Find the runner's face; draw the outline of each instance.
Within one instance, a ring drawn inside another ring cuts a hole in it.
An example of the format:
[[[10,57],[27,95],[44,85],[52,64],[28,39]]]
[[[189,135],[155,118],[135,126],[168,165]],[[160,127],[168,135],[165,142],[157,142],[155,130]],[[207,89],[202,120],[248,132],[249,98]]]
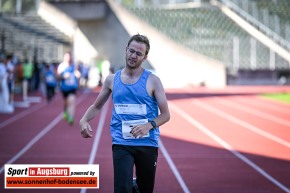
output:
[[[65,53],[64,58],[64,62],[71,63],[71,55],[69,53]]]
[[[132,41],[128,47],[126,49],[126,66],[130,68],[136,68],[140,67],[142,63],[147,57],[147,55],[145,55],[146,50],[146,46],[144,43],[140,43],[135,41]]]

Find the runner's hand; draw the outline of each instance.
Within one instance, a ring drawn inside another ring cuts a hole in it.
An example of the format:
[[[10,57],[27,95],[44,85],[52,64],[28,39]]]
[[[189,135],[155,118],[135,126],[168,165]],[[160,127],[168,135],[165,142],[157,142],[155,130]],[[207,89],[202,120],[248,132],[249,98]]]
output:
[[[91,138],[92,136],[92,131],[91,127],[88,122],[84,122],[80,121],[80,132],[83,138]]]
[[[147,124],[137,125],[133,126],[131,131],[130,133],[136,138],[140,138],[147,134],[151,128],[151,124],[145,123]]]

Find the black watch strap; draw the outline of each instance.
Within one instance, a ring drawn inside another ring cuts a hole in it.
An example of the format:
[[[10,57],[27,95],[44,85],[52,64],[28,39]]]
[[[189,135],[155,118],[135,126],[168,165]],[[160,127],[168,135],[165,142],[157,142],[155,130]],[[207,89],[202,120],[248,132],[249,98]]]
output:
[[[158,127],[157,126],[156,122],[153,120],[150,122],[153,127],[154,128]]]

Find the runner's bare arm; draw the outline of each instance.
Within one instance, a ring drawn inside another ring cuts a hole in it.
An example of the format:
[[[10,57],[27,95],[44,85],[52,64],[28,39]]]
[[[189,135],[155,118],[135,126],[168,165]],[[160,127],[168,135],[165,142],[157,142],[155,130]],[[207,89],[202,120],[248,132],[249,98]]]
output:
[[[160,113],[156,118],[154,121],[155,121],[157,126],[160,126],[164,124],[170,120],[170,114],[168,106],[167,99],[165,93],[165,91],[161,82],[159,78],[155,76],[154,75],[153,82],[154,87],[153,90],[153,94],[155,97],[157,101],[160,112]]]
[[[92,137],[92,131],[91,127],[88,122],[93,119],[102,108],[103,106],[106,102],[110,95],[112,91],[112,86],[114,78],[114,75],[109,75],[106,79],[100,93],[94,103],[88,108],[83,116],[80,121],[80,131],[83,137],[85,138]]]
[[[151,75],[149,79],[149,83],[147,89],[148,93],[156,98],[160,112],[160,113],[154,120],[156,123],[157,127],[158,127],[164,124],[170,120],[170,113],[168,107],[167,100],[163,86],[160,80],[157,76],[153,75]],[[131,134],[136,138],[141,137],[146,134],[149,130],[153,128],[153,127],[149,121],[147,124],[141,125],[137,125],[132,128]],[[148,120],[151,121],[153,120]]]

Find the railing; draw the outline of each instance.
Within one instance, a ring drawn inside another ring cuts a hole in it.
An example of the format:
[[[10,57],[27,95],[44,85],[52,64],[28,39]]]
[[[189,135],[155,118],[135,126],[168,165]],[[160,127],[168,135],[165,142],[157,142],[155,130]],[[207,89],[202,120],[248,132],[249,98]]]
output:
[[[289,50],[290,50],[290,43],[275,32],[265,25],[252,16],[251,15],[229,0],[218,0],[228,6],[231,9],[237,13],[241,16],[258,29],[266,35],[272,39],[281,46]]]

